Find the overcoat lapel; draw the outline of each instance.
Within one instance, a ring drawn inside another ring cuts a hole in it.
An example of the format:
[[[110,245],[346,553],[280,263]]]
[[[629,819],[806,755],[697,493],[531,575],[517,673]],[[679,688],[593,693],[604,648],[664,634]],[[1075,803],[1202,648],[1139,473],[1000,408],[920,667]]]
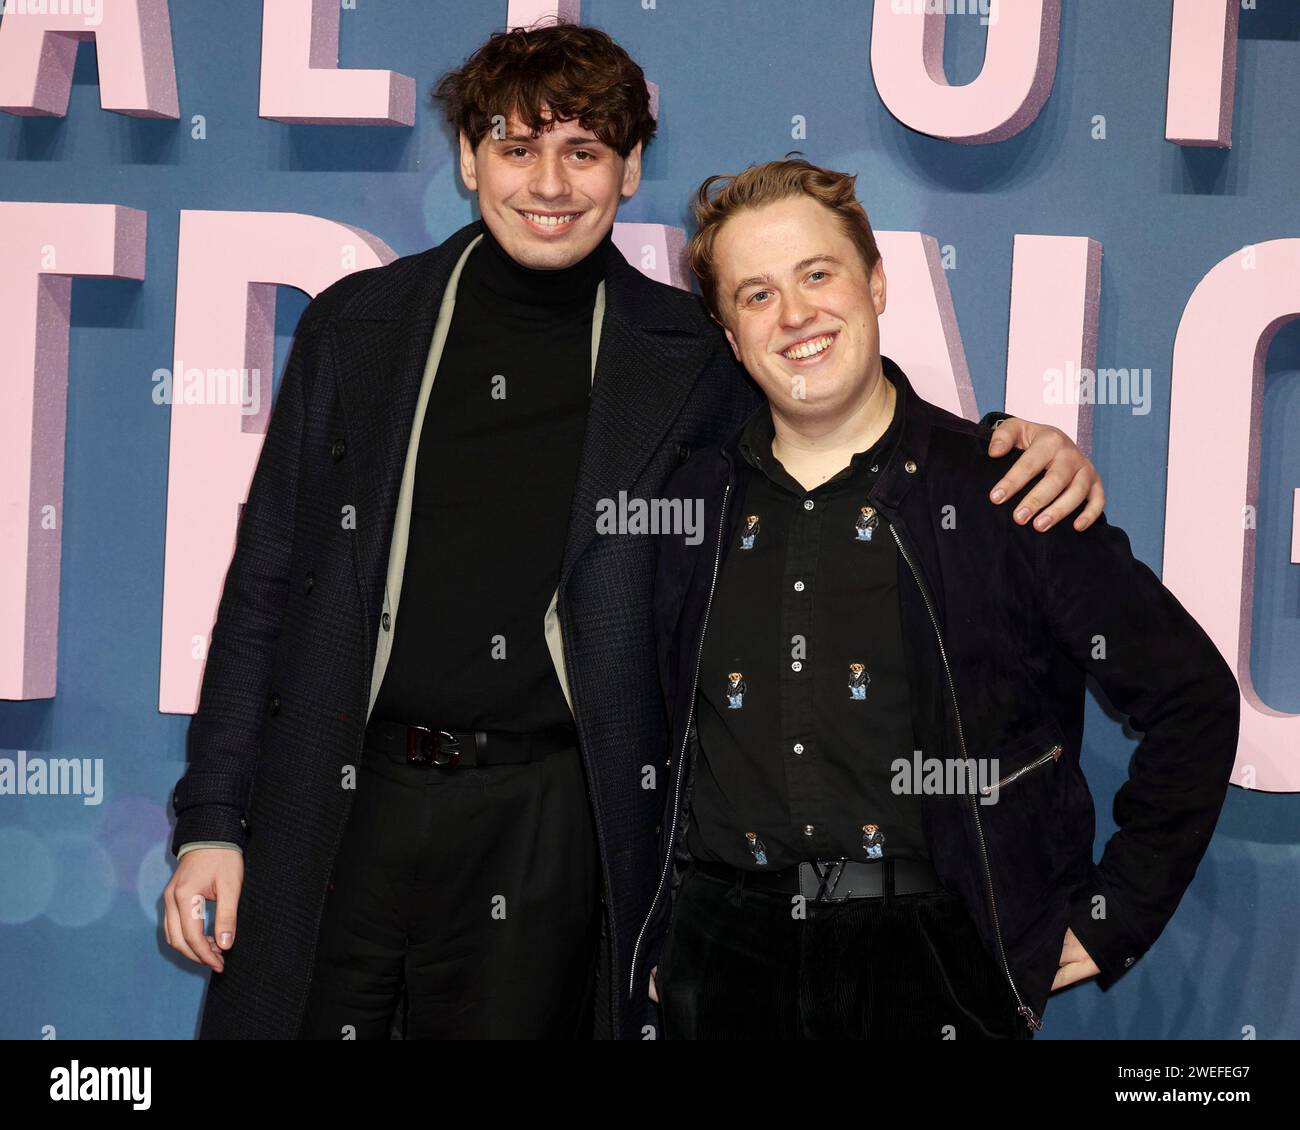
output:
[[[448,281],[460,255],[478,233],[478,223],[471,223],[428,252],[411,257],[409,268],[402,273],[377,272],[374,281],[351,294],[333,323],[334,368],[349,447],[347,453],[356,508],[355,567],[366,620],[366,640],[373,646],[376,631],[375,612],[382,606],[390,543],[416,404],[434,330]]]
[[[616,503],[619,490],[630,490],[675,420],[696,380],[709,361],[711,343],[701,330],[701,322],[683,310],[680,303],[659,301],[658,290],[611,245],[610,264],[606,274],[605,307],[583,449],[570,517],[560,581],[561,592],[575,564],[596,537],[597,504],[606,498]]]

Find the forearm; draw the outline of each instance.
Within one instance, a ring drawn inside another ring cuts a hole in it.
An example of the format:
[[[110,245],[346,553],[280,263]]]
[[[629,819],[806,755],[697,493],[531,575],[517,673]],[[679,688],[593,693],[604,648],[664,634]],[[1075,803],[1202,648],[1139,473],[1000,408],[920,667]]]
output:
[[[1050,628],[1059,647],[1078,665],[1094,676],[1116,708],[1129,715],[1132,727],[1143,733],[1127,778],[1114,797],[1115,831],[1087,883],[1074,893],[1069,924],[1100,968],[1103,987],[1134,963],[1156,939],[1176,909],[1205,852],[1222,807],[1235,758],[1240,709],[1237,682],[1212,641],[1152,572],[1132,555],[1127,536],[1103,519],[1082,534],[1056,530],[1041,539],[1039,589]]]

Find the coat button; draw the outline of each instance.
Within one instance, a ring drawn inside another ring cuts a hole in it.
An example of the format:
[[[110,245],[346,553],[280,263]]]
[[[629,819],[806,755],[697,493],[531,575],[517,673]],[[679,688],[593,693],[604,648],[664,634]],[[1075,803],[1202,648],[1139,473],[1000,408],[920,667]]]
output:
[[[276,715],[280,712],[281,700],[278,693],[273,693],[270,698],[269,703],[269,714]]]
[[[331,456],[336,463],[343,458],[346,452],[346,444],[344,438],[337,438],[334,442],[331,449]]]
[[[245,817],[241,816],[240,820],[241,826],[246,832],[249,826]]]
[[[1135,957],[1129,956],[1124,961],[1124,967],[1127,968],[1133,965],[1135,961]]]
[[[680,443],[678,449],[678,459],[679,463],[684,463],[689,457],[690,453],[690,449],[688,445],[684,443]]]
[[[314,586],[314,573],[309,571],[304,578],[303,587],[303,592],[309,595]]]
[[[389,612],[385,611],[382,615],[381,620],[382,628],[386,631],[390,630],[391,624],[391,617]]]
[[[904,469],[909,474],[914,474],[917,470],[917,465],[915,461],[911,460],[907,460],[904,465]]]

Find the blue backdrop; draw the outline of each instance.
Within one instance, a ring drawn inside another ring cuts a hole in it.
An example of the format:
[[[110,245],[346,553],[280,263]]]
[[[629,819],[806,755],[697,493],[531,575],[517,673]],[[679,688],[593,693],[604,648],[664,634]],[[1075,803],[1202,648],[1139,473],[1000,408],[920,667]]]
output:
[[[186,718],[157,712],[169,415],[151,400],[154,369],[171,366],[179,209],[298,211],[363,226],[403,255],[431,246],[476,214],[454,171],[452,136],[426,99],[429,85],[505,22],[506,0],[364,0],[341,16],[343,66],[389,68],[417,77],[422,95],[414,129],[286,126],[258,118],[261,3],[172,4],[181,121],[142,121],[100,111],[94,44],[81,46],[68,117],[26,120],[0,113],[0,199],[115,203],[149,213],[147,280],[73,282],[57,698],[0,704],[0,757],[25,749],[49,757],[103,758],[104,803],[89,807],[76,797],[0,797],[0,1037],[191,1038],[207,974],[168,948],[161,929],[161,892],[171,872],[169,790],[183,770]],[[1267,0],[1242,13],[1232,149],[1191,151],[1163,141],[1171,5],[1108,0],[1064,4],[1056,85],[1037,120],[1013,140],[986,146],[957,146],[909,132],[881,106],[869,72],[870,8],[868,0],[655,0],[583,0],[583,18],[619,38],[661,88],[661,134],[649,151],[644,185],[620,218],[689,227],[687,198],[703,177],[799,149],[816,162],[860,173],[859,192],[877,228],[924,231],[957,251],[948,276],[981,412],[1003,406],[1012,241],[1016,233],[1088,235],[1104,245],[1097,365],[1152,368],[1152,411],[1097,408],[1093,456],[1107,483],[1109,518],[1128,530],[1136,553],[1160,573],[1172,342],[1186,300],[1206,270],[1243,245],[1300,234],[1300,154],[1293,107],[1300,104],[1300,4]],[[1232,788],[1211,848],[1171,925],[1142,961],[1107,994],[1088,983],[1054,996],[1040,1038],[1300,1036],[1300,991],[1293,971],[1300,920],[1300,798]],[[1293,324],[1274,341],[1265,396],[1253,666],[1256,687],[1274,709],[1300,712],[1300,568],[1289,562],[1291,491],[1300,484],[1300,335]],[[1109,806],[1137,739],[1093,699],[1082,762],[1098,802],[1098,852],[1113,830]],[[977,19],[950,16],[944,59],[951,82],[969,81],[982,67],[984,32]],[[279,367],[306,297],[282,287],[277,318]],[[791,140],[792,116],[806,116],[807,139]],[[207,140],[192,140],[190,119],[206,116]],[[1092,139],[1093,115],[1106,116],[1107,140]]]

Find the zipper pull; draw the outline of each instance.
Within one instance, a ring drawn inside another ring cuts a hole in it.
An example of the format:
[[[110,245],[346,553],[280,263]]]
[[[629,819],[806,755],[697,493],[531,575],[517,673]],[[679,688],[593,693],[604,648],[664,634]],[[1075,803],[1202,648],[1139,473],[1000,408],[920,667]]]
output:
[[[1016,1012],[1026,1018],[1027,1026],[1033,1030],[1041,1030],[1043,1026],[1041,1021],[1032,1010],[1026,1005],[1021,1005]]]

